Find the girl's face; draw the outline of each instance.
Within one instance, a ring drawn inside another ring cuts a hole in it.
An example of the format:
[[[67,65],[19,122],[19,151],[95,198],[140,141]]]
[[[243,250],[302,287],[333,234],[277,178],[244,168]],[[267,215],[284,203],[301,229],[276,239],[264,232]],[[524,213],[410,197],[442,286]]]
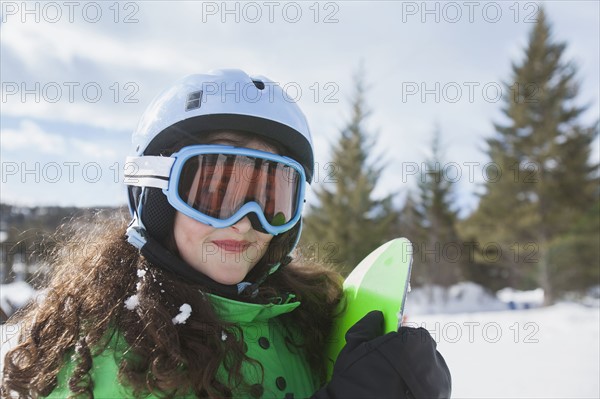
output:
[[[247,216],[231,226],[224,228],[215,228],[195,220],[177,211],[175,218],[174,227],[174,234],[175,242],[181,258],[191,266],[218,283],[230,285],[240,283],[267,251],[272,235],[254,230]],[[273,148],[258,140],[245,141],[240,146],[240,134],[223,132],[215,134],[211,139],[211,144],[235,145],[263,151],[275,152]]]

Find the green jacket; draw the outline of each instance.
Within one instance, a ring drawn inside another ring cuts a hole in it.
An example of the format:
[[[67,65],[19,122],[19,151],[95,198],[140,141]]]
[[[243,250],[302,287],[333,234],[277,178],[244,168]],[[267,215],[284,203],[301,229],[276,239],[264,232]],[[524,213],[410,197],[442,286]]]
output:
[[[254,384],[251,397],[274,398],[309,398],[317,389],[316,382],[304,357],[289,350],[285,343],[286,332],[276,316],[291,312],[299,306],[300,302],[290,302],[291,296],[282,304],[259,305],[236,301],[211,295],[216,311],[223,320],[238,323],[244,332],[244,339],[248,349],[247,356],[260,362],[264,368],[264,381],[260,382],[261,374],[259,367],[248,363],[243,365],[242,371],[247,382]],[[94,398],[127,398],[133,395],[117,381],[118,365],[127,346],[120,334],[115,334],[106,351],[93,358],[93,365],[90,373],[94,383]],[[58,375],[58,385],[48,398],[64,399],[69,396],[68,379],[73,369],[73,364],[69,361]],[[220,370],[218,377],[224,384],[227,380],[224,370]],[[184,398],[194,398],[191,394]],[[156,398],[150,394],[147,398]],[[245,396],[236,395],[240,398]]]

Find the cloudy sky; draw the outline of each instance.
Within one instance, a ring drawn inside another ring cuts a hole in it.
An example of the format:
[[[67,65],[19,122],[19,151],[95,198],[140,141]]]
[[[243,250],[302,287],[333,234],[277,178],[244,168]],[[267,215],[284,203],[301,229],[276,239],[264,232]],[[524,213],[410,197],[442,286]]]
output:
[[[324,2],[202,2],[198,1],[72,2],[1,2],[0,46],[1,100],[1,125],[2,203],[93,206],[124,204],[122,166],[130,147],[130,135],[146,105],[165,86],[187,74],[218,68],[241,68],[250,73],[264,75],[283,85],[305,112],[313,130],[319,183],[327,177],[331,146],[349,113],[348,101],[353,89],[353,74],[363,61],[369,88],[366,99],[372,112],[367,127],[378,136],[373,157],[389,163],[374,195],[398,192],[398,203],[416,183],[436,123],[441,129],[445,163],[457,176],[457,205],[467,214],[476,204],[475,193],[483,180],[482,167],[488,162],[483,151],[485,138],[493,134],[492,122],[500,120],[501,95],[509,90],[501,84],[510,81],[510,62],[520,60],[541,3],[508,1],[486,2],[407,2],[348,1]],[[599,3],[595,1],[544,1],[557,40],[568,42],[567,57],[579,66],[578,80],[583,83],[579,103],[591,105],[583,119],[591,124],[599,116],[599,71]]]

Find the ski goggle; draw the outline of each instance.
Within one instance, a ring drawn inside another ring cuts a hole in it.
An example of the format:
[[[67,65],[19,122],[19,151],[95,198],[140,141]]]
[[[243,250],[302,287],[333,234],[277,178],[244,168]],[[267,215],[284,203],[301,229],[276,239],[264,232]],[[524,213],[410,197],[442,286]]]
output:
[[[133,169],[133,173],[125,174],[125,184],[138,186],[162,188],[169,202],[175,209],[189,217],[217,228],[229,227],[247,215],[255,214],[264,232],[275,235],[288,231],[300,220],[304,201],[306,179],[304,169],[299,163],[290,158],[258,150],[220,145],[195,145],[186,147],[168,157],[151,156],[129,157],[126,172]]]

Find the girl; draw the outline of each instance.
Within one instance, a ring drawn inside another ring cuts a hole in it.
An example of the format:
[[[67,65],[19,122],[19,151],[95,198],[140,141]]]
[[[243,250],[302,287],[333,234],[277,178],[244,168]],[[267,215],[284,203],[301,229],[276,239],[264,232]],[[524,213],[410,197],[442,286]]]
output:
[[[381,336],[382,313],[370,312],[347,333],[347,344],[337,360],[331,381],[325,381],[325,349],[342,295],[340,275],[314,264],[302,264],[291,257],[300,235],[305,186],[314,174],[312,142],[306,119],[297,106],[288,100],[279,85],[263,77],[251,77],[239,70],[222,70],[203,75],[190,75],[161,93],[146,110],[133,137],[135,155],[127,159],[125,178],[132,221],[126,227],[121,218],[95,219],[93,229],[73,235],[55,258],[55,270],[43,302],[31,305],[20,317],[23,328],[19,345],[6,355],[2,386],[2,396],[65,398],[71,396],[106,398],[147,397],[242,397],[285,398],[444,397],[450,394],[450,377],[446,366],[426,331],[402,328],[401,332]]]

